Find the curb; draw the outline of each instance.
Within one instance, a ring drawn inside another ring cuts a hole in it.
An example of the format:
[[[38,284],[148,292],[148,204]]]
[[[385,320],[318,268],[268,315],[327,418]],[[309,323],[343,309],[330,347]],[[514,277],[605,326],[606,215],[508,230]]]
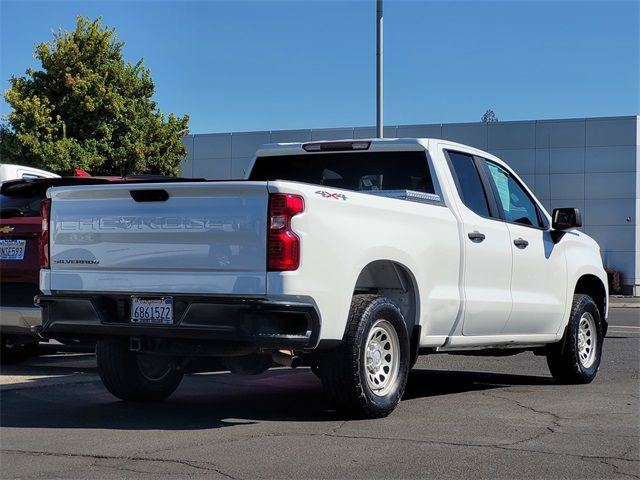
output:
[[[610,308],[640,308],[640,303],[636,303],[610,302],[609,307]]]

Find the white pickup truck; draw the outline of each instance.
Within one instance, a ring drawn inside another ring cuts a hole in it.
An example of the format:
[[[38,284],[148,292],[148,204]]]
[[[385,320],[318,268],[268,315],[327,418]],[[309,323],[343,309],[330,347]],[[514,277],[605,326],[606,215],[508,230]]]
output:
[[[555,209],[551,217],[518,176],[499,158],[474,148],[438,139],[387,139],[266,145],[257,153],[245,180],[62,187],[50,189],[42,211],[47,220],[41,239],[42,266],[38,304],[44,308],[41,336],[66,340],[97,340],[98,370],[107,389],[122,400],[161,400],[175,391],[185,372],[211,369],[216,362],[237,373],[260,373],[275,364],[311,366],[337,408],[359,417],[382,417],[393,410],[403,395],[408,374],[419,354],[450,353],[477,355],[502,355],[530,350],[547,357],[552,376],[560,382],[589,383],[596,376],[607,326],[607,283],[597,243],[574,227],[582,226],[578,209]]]

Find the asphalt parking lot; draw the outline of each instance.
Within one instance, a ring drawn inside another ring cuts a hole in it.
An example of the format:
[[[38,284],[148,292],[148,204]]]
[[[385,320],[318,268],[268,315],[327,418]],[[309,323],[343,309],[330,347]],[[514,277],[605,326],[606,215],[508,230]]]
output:
[[[130,404],[116,400],[105,391],[96,373],[94,356],[87,353],[60,353],[51,347],[43,349],[45,354],[19,366],[3,367],[0,377],[1,447],[0,477],[5,478],[214,478],[236,479],[253,478],[474,478],[608,479],[640,478],[640,420],[639,393],[640,309],[613,308],[611,312],[609,332],[598,377],[591,385],[563,386],[553,384],[544,359],[527,353],[505,358],[466,357],[446,355],[422,357],[411,374],[405,398],[396,411],[385,420],[349,421],[336,415],[325,402],[318,379],[307,369],[279,369],[254,377],[240,377],[225,373],[189,375],[174,395],[161,404]]]

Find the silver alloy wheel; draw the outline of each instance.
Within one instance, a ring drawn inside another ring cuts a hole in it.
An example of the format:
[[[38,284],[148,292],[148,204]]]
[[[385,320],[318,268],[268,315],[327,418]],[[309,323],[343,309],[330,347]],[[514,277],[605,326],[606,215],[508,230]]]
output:
[[[136,359],[140,373],[148,380],[154,382],[160,381],[170,374],[173,368],[172,364],[164,358],[151,355],[145,355],[137,354]]]
[[[577,348],[579,361],[582,367],[586,368],[590,368],[596,360],[597,340],[597,331],[595,321],[591,313],[585,312],[580,319],[578,327],[577,344]]]
[[[395,329],[389,321],[382,319],[378,319],[373,325],[369,333],[365,347],[364,356],[367,384],[372,392],[378,396],[384,396],[392,389],[396,382],[398,375],[400,359],[400,350],[398,337]]]

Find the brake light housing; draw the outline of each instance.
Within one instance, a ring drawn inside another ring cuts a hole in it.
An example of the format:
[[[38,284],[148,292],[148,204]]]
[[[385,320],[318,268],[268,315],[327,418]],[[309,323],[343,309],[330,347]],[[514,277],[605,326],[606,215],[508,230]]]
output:
[[[269,195],[269,217],[267,251],[267,271],[293,271],[298,269],[300,264],[300,237],[292,230],[291,223],[292,218],[304,211],[304,199],[298,195],[277,193]]]
[[[50,268],[50,219],[51,199],[47,198],[42,201],[40,206],[41,226],[41,231],[39,241],[39,250],[40,268]]]
[[[367,140],[362,141],[356,140],[350,141],[312,142],[303,144],[303,149],[307,152],[330,152],[343,151],[364,150],[368,150],[372,142]]]

